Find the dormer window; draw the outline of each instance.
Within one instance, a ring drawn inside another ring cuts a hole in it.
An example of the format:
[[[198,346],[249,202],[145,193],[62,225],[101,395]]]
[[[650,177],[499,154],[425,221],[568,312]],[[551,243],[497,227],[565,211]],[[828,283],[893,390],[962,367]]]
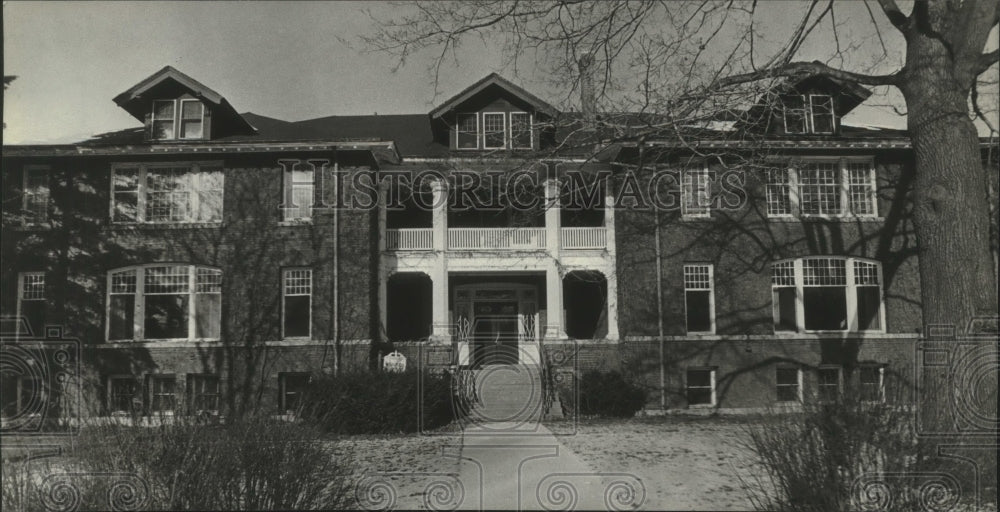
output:
[[[533,118],[532,114],[525,112],[485,112],[481,113],[461,113],[456,115],[455,140],[455,149],[483,149],[487,150],[518,149],[530,150],[534,147]]]
[[[198,99],[181,99],[179,100],[155,100],[153,104],[152,119],[152,139],[157,140],[192,139],[200,139],[204,137],[204,106]]]
[[[786,134],[805,134],[809,133],[822,134],[831,134],[835,132],[836,122],[832,97],[828,95],[787,95],[782,98],[783,111],[785,130]]]

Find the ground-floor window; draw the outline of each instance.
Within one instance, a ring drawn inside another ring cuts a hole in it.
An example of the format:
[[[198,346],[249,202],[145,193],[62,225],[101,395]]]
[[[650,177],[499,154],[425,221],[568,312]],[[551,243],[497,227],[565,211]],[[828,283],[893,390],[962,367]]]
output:
[[[311,379],[310,373],[281,373],[279,376],[279,410],[287,414],[295,413],[302,405],[303,396],[307,389]]]
[[[189,409],[192,414],[209,413],[217,412],[219,408],[220,393],[219,378],[213,375],[194,375],[188,374],[186,384],[187,388]]]
[[[138,414],[142,409],[142,400],[140,383],[134,376],[113,376],[108,378],[108,409],[109,413],[115,413]]]
[[[800,369],[791,367],[778,367],[776,370],[776,380],[777,402],[801,402],[801,373]]]
[[[2,405],[0,409],[0,417],[6,418],[21,417],[36,414],[41,414],[45,412],[48,395],[43,379],[31,376],[4,375],[1,383],[0,394]]]
[[[885,400],[884,379],[884,366],[878,365],[864,365],[859,368],[859,390],[861,400],[867,402],[882,402]]]
[[[842,369],[839,367],[822,367],[817,370],[817,397],[820,402],[828,403],[837,401],[840,397],[842,386]]]
[[[716,388],[715,369],[709,368],[701,369],[688,369],[686,373],[686,392],[687,402],[689,406],[714,406],[716,403]]]
[[[165,413],[174,411],[176,404],[176,377],[173,375],[151,375],[149,378],[149,413]]]

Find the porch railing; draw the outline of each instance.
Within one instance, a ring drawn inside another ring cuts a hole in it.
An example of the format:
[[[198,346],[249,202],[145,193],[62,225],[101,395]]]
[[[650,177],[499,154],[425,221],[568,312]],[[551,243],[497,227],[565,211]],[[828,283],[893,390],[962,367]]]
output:
[[[433,247],[433,229],[429,228],[413,228],[409,229],[386,229],[386,250],[431,250]]]
[[[561,246],[562,249],[604,249],[607,245],[607,233],[606,228],[600,227],[565,227],[560,230]]]
[[[449,228],[448,233],[448,248],[460,250],[491,250],[544,249],[546,245],[546,228]]]

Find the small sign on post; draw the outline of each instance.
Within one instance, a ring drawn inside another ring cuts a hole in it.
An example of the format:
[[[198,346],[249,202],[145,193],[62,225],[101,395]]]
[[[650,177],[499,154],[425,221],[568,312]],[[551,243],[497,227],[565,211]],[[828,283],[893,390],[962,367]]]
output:
[[[406,357],[398,351],[394,351],[383,358],[383,363],[382,367],[384,371],[396,373],[406,372]]]

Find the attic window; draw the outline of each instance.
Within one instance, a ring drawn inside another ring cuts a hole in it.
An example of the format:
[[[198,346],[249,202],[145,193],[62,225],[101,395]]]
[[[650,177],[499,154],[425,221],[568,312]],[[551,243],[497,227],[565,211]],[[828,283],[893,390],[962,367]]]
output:
[[[827,134],[835,133],[836,122],[832,97],[828,95],[789,95],[782,97],[783,113],[786,134],[804,134],[808,133]]]
[[[458,114],[457,119],[457,136],[456,147],[459,149],[477,149],[479,136],[478,125],[478,115],[474,113],[469,114]]]
[[[489,150],[504,149],[532,149],[534,145],[533,115],[526,112],[485,112],[481,113],[459,113],[456,117],[454,149],[485,149]]]
[[[204,106],[198,99],[181,99],[179,100],[154,100],[153,105],[151,124],[152,128],[152,139],[157,140],[190,139],[204,139]]]

